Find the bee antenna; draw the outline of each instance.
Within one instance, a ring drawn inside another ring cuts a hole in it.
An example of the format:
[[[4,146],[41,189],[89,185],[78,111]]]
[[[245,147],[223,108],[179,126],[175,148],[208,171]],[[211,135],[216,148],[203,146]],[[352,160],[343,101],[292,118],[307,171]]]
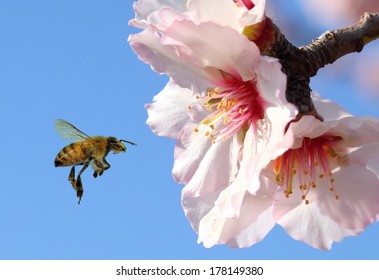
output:
[[[137,144],[133,142],[125,140],[120,139],[120,142],[125,142],[129,144],[137,146]]]

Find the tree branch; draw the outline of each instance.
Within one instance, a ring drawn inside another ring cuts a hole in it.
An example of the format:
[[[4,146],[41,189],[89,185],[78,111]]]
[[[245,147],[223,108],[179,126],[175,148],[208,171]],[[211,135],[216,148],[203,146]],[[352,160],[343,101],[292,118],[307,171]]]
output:
[[[282,70],[287,76],[287,85],[286,96],[288,101],[296,105],[301,115],[310,114],[322,119],[315,110],[313,103],[311,99],[310,78],[316,75],[319,69],[334,62],[338,59],[347,54],[354,52],[360,52],[367,43],[379,38],[379,14],[373,14],[365,13],[357,24],[341,29],[326,32],[310,44],[297,48],[290,43],[280,31],[278,27],[269,19],[266,22],[265,30],[266,29],[273,34],[271,40],[262,42],[258,40],[256,42],[260,49],[262,54],[275,57],[279,59],[282,65]]]

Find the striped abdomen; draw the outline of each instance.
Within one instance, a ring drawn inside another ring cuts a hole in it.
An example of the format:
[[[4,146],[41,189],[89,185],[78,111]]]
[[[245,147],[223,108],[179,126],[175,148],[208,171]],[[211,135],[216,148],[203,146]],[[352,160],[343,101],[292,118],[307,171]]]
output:
[[[72,143],[61,150],[56,157],[54,163],[56,167],[63,166],[68,166],[80,164],[85,162],[89,160],[89,156],[87,150],[87,145],[84,144],[84,142],[75,142],[77,143]]]

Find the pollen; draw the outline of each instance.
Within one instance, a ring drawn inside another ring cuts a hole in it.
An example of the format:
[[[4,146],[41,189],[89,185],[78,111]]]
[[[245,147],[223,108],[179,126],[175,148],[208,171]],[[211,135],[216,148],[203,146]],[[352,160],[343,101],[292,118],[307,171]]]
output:
[[[199,125],[205,125],[209,127],[211,132],[207,132],[205,136],[213,138],[216,142],[225,140],[232,136],[240,130],[251,125],[258,127],[257,121],[264,119],[264,111],[263,107],[265,103],[260,98],[255,79],[248,81],[243,81],[228,73],[222,72],[222,79],[216,83],[221,86],[208,89],[204,95],[196,95],[197,103],[202,106],[206,115],[199,123]]]
[[[336,199],[339,200],[339,196],[334,185],[335,181],[333,176],[331,160],[334,158],[339,156],[336,152],[334,148],[342,138],[340,137],[326,137],[321,136],[317,138],[312,139],[308,138],[304,138],[301,148],[287,150],[286,152],[275,160],[274,171],[277,183],[284,188],[284,194],[286,198],[293,194],[293,185],[295,184],[299,186],[296,192],[297,194],[300,190],[301,198],[305,204],[309,204],[308,194],[322,188],[327,187],[329,191],[333,193]]]

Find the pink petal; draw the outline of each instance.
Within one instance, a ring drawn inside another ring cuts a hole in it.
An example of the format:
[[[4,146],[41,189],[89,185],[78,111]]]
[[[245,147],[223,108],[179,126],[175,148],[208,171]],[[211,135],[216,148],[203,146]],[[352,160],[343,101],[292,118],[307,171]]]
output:
[[[222,70],[236,77],[241,77],[244,81],[254,79],[253,65],[260,59],[260,53],[258,48],[254,43],[249,41],[246,37],[229,27],[222,27],[212,22],[201,23],[197,25],[189,21],[183,21],[181,22],[176,22],[165,32],[162,40],[164,44],[174,46],[180,58],[185,61],[196,64],[199,68],[206,68],[210,67]],[[216,80],[220,80],[220,72],[218,76],[214,76]]]

